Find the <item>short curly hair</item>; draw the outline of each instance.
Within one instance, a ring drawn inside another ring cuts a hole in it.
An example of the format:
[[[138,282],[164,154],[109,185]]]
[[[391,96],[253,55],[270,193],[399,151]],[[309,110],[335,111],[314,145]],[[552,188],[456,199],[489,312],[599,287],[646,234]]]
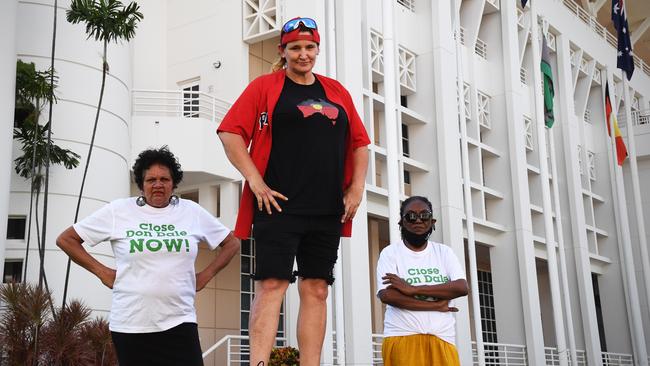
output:
[[[155,164],[159,164],[165,166],[169,169],[173,183],[173,188],[177,188],[178,184],[183,180],[183,172],[177,158],[169,150],[167,144],[158,149],[148,149],[141,152],[138,156],[132,168],[134,176],[134,180],[139,189],[143,190],[144,177],[145,171]]]

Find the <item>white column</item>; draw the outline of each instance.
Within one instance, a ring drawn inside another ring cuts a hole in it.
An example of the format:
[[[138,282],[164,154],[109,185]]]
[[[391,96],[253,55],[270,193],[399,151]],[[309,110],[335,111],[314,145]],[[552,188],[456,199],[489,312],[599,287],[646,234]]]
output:
[[[332,339],[331,332],[336,330],[337,363],[345,365],[345,325],[342,276],[343,271],[341,258],[342,252],[340,246],[337,253],[339,260],[335,263],[334,272],[334,277],[340,279],[331,286],[331,292],[328,301],[328,320],[326,336],[327,337],[323,347],[323,356],[328,352],[332,356]],[[335,0],[326,0],[325,8],[327,60],[327,72],[329,77],[336,79],[337,75],[336,70],[336,6]],[[334,324],[332,324],[332,318],[334,318]],[[325,348],[330,345],[329,349]]]
[[[549,274],[554,327],[560,366],[567,366],[568,362],[564,326],[564,316],[560,299],[560,291],[555,242],[548,169],[548,160],[543,96],[538,87],[542,81],[540,62],[541,58],[539,32],[537,16],[537,2],[533,1],[530,8],[531,26],[531,46],[533,62],[533,84],[535,107],[536,130],[542,189],[543,214],[545,234],[545,243],[547,251],[547,263]]]
[[[464,264],[463,215],[462,189],[460,184],[462,176],[461,167],[461,157],[458,142],[458,114],[456,96],[452,91],[457,89],[456,70],[456,56],[455,45],[452,37],[453,31],[451,20],[452,8],[451,1],[435,1],[431,3],[433,54],[433,73],[435,77],[433,101],[435,105],[436,150],[437,160],[439,171],[446,173],[438,175],[440,187],[440,219],[443,242],[452,248],[463,266]],[[470,323],[469,318],[468,297],[463,297],[455,300],[457,306],[460,310],[456,317],[456,325],[457,347],[462,365],[472,363]],[[472,292],[477,292],[478,288],[472,288]]]
[[[556,38],[558,76],[557,85],[560,115],[555,124],[562,129],[564,157],[566,162],[567,188],[571,222],[573,247],[576,265],[576,271],[582,319],[583,333],[585,341],[585,350],[588,364],[596,366],[602,365],[601,353],[595,308],[588,246],[586,233],[581,181],[578,164],[578,153],[577,149],[578,133],[577,119],[574,113],[573,88],[569,49],[569,39],[560,33]]]
[[[382,0],[383,51],[384,73],[384,96],[386,135],[386,143],[387,157],[386,161],[387,169],[389,234],[391,243],[401,242],[401,237],[398,228],[399,217],[400,195],[399,152],[398,145],[398,131],[396,109],[397,104],[396,99],[398,94],[396,82],[398,71],[395,63],[396,47],[393,28],[394,24],[393,9],[395,2],[392,0]]]
[[[353,230],[351,239],[343,238],[341,242],[341,255],[340,260],[342,268],[342,274],[335,280],[342,288],[343,313],[345,324],[343,328],[345,340],[337,345],[344,346],[345,365],[351,366],[372,364],[372,333],[370,293],[369,256],[367,229],[367,203],[365,193],[353,222]],[[348,90],[351,94],[358,111],[362,111],[362,76],[363,68],[360,62],[349,62],[349,60],[361,60],[363,51],[360,22],[362,18],[362,1],[350,1],[336,0],[336,32],[337,70],[337,78]]]
[[[473,210],[471,194],[471,181],[470,176],[467,126],[464,102],[464,87],[462,49],[460,38],[460,1],[453,0],[451,4],[454,16],[454,24],[449,24],[446,18],[442,17],[443,22],[435,22],[439,28],[435,28],[433,33],[435,39],[438,35],[446,38],[443,41],[450,42],[450,34],[456,34],[455,43],[457,101],[457,109],[460,128],[464,208],[467,232],[467,255],[469,260],[468,281],[470,288],[476,290],[470,291],[469,300],[472,305],[472,314],[474,321],[473,327],[475,335],[478,365],[485,366],[485,350],[482,335],[482,327],[479,295],[478,277]],[[469,328],[465,326],[465,330],[457,333],[457,346],[467,341],[462,338],[458,334],[465,336]],[[436,14],[444,14],[445,9],[436,9],[432,6],[432,17]],[[471,357],[471,347],[465,347],[463,358]],[[445,32],[441,30],[448,26],[453,32]],[[460,327],[461,322],[459,322],[458,331]]]
[[[0,187],[0,275],[4,274],[5,250],[10,191],[10,181],[12,166],[12,138],[15,96],[16,51],[15,46],[15,33],[17,0],[3,1],[0,7],[0,43],[4,45],[3,50],[0,54],[0,79],[4,81],[0,90],[0,99],[4,108],[0,109],[0,129],[2,130],[0,144]]]
[[[626,126],[628,141],[627,147],[629,155],[630,169],[633,191],[633,197],[635,209],[636,220],[636,224],[638,232],[643,276],[642,279],[645,284],[646,306],[650,316],[650,256],[648,252],[648,246],[647,242],[642,204],[642,197],[640,192],[639,177],[637,162],[635,137],[634,128],[635,121],[631,118],[630,108],[626,108]]]
[[[530,202],[527,175],[527,165],[524,138],[523,116],[519,106],[522,100],[521,85],[519,77],[518,31],[515,1],[503,1],[501,5],[501,15],[503,50],[503,68],[508,132],[510,165],[514,210],[515,235],[517,243],[517,252],[524,320],[527,354],[529,365],[545,365],[545,360],[543,336],[536,269],[531,217],[530,212]]]
[[[627,277],[628,289],[628,295],[626,299],[629,304],[631,320],[630,329],[633,345],[635,364],[648,366],[648,357],[643,329],[643,320],[640,309],[638,289],[634,266],[634,257],[629,226],[628,213],[624,188],[622,167],[615,166],[616,176],[617,194],[620,205],[620,213],[623,226],[621,232],[624,240],[618,244],[622,246],[623,255],[622,258],[624,263],[623,270],[623,276]],[[625,108],[627,125],[629,130],[632,124],[630,108],[631,100],[627,83],[627,78],[623,74],[623,81]],[[615,143],[615,133],[611,132],[611,137],[612,143]]]
[[[239,181],[234,181],[232,182],[221,182],[219,185],[219,196],[220,214],[218,218],[223,225],[233,230],[235,225],[237,213],[239,210],[239,203],[240,191],[242,186]],[[199,196],[202,201],[202,193],[200,190]],[[216,214],[215,210],[214,214]]]

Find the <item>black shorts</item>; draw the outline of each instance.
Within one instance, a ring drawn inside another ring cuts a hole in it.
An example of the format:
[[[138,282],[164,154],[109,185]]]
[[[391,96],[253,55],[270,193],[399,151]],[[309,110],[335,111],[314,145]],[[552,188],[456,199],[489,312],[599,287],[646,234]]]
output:
[[[307,279],[323,279],[330,285],[334,282],[333,269],[336,262],[342,227],[339,215],[313,216],[293,215],[275,212],[272,216],[261,212],[256,214],[253,229],[253,236],[255,240],[255,280],[261,280],[271,278],[284,279],[294,282],[297,276]],[[297,262],[298,270],[293,272],[294,257]]]
[[[176,366],[180,365],[195,366],[203,366],[202,353],[199,340],[197,323],[183,323],[165,331],[148,333],[131,333],[111,332],[112,339],[115,346],[119,366]]]

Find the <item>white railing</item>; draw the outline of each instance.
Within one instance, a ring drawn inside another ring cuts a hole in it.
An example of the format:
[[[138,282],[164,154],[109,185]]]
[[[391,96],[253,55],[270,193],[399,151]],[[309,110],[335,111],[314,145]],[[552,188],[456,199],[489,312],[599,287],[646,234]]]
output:
[[[383,335],[381,334],[372,334],[372,365],[379,366],[383,365],[382,352]]]
[[[488,49],[487,43],[479,38],[477,38],[475,48],[475,54],[484,59],[487,60],[487,47]]]
[[[631,115],[632,117],[633,125],[637,126],[642,125],[650,125],[650,109],[646,109],[639,111],[632,111]],[[626,117],[624,111],[619,111],[617,118],[618,125],[622,128],[626,126]]]
[[[591,15],[574,1],[572,0],[563,0],[563,3],[568,10],[592,29],[598,36],[602,38],[613,47],[617,50],[617,44],[618,42],[617,37],[610,33],[604,26],[599,23],[595,17]],[[634,62],[637,68],[641,69],[645,73],[650,77],[650,66],[647,64],[637,56],[633,55]]]
[[[608,352],[602,352],[602,356],[603,366],[617,366],[634,365],[633,356],[629,354],[625,354]]]
[[[190,92],[182,90],[154,90],[134,89],[132,92],[132,111],[133,115],[144,115],[165,116],[195,118],[203,118],[217,122],[221,121],[230,107],[231,104],[204,92]]]
[[[222,338],[212,346],[205,351],[202,355],[204,359],[213,352],[222,346],[226,347],[226,353],[227,361],[226,365],[240,364],[249,362],[250,355],[249,336],[227,335]],[[276,340],[276,345],[279,344],[286,347],[287,341],[285,337],[278,337]]]
[[[526,346],[521,345],[498,343],[484,342],[485,366],[528,366],[527,359]],[[478,356],[476,342],[472,341],[472,346],[473,364],[478,366]]]
[[[557,348],[553,347],[545,347],[545,354],[546,366],[560,366],[559,357],[559,353],[557,352]],[[569,366],[586,366],[585,351],[583,350],[576,350],[576,354],[577,362],[575,363],[572,362],[571,357],[569,350],[566,350],[568,362]]]

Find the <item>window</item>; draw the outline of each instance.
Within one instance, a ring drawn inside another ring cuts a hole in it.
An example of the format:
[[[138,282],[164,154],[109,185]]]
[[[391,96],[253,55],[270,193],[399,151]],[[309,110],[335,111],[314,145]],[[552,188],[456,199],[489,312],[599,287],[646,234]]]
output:
[[[490,272],[478,270],[477,275],[479,291],[480,308],[482,325],[483,341],[487,342],[498,343],[496,324],[495,310],[492,279]]]
[[[406,95],[401,95],[400,98],[400,105],[406,108],[408,108],[408,99]]]
[[[591,110],[588,108],[586,108],[585,111],[583,119],[584,119],[584,122],[591,123],[592,123],[591,116]]]
[[[10,259],[5,261],[3,279],[3,283],[20,282],[22,281],[23,261],[20,259],[16,260],[14,259]]]
[[[22,217],[8,217],[7,234],[7,239],[16,239],[20,240],[25,239],[26,217],[22,216]]]
[[[408,157],[410,157],[409,142],[409,138],[408,127],[406,124],[402,124],[402,150],[403,156]]]
[[[599,332],[600,345],[602,352],[607,352],[607,348],[605,335],[605,331],[603,319],[603,313],[601,303],[599,287],[598,279],[598,275],[592,272],[592,283],[594,296],[594,300],[596,311],[597,321]]]
[[[531,119],[527,117],[524,117],[524,121],[525,127],[524,132],[525,130],[525,144],[527,151],[533,151],[534,149],[533,134],[533,124]]]
[[[177,83],[182,90],[182,112],[184,117],[193,118],[198,118],[200,111],[200,93],[199,84],[200,80],[198,77]]]
[[[477,274],[479,297],[481,319],[482,335],[483,342],[498,343],[496,323],[495,308],[491,272],[478,270]],[[486,360],[491,364],[500,364],[498,357],[499,353],[497,347],[488,345],[484,345]]]
[[[411,187],[411,178],[410,173],[408,170],[404,170],[403,172],[404,188],[404,194],[408,196],[411,196],[412,192]]]
[[[527,85],[527,79],[528,73],[526,69],[522,67],[521,69],[520,67],[520,81],[522,85]]]

